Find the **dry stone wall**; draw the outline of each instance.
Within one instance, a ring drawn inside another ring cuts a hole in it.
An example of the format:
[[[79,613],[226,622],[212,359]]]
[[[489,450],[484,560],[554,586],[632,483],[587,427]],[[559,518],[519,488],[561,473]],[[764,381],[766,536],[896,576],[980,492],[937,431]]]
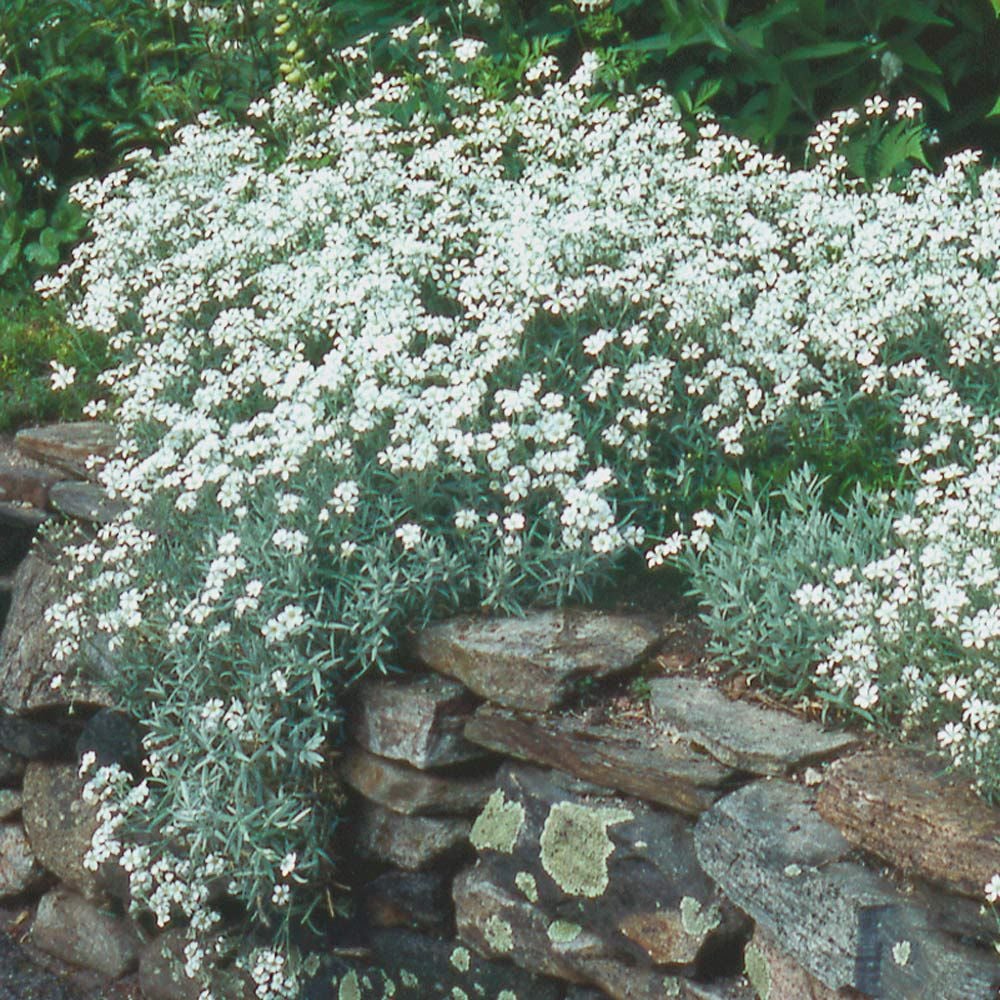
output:
[[[836,731],[746,697],[732,700],[709,674],[662,652],[666,623],[648,615],[543,610],[515,622],[465,618],[430,627],[414,641],[407,670],[360,684],[349,711],[349,744],[339,758],[337,778],[350,790],[351,819],[337,847],[354,884],[357,909],[349,934],[330,938],[305,996],[317,1000],[601,1000],[798,1000],[867,996],[884,1000],[995,1000],[1000,988],[995,926],[978,908],[982,887],[1000,868],[1000,811],[985,806],[958,776],[944,776],[938,758],[880,745],[870,737]],[[184,932],[151,933],[127,917],[127,889],[118,870],[91,871],[82,864],[96,816],[82,798],[76,765],[85,750],[134,768],[140,755],[138,732],[105,698],[99,682],[76,692],[73,715],[41,626],[60,553],[30,543],[38,525],[53,517],[69,519],[84,533],[114,514],[114,508],[85,477],[110,445],[90,428],[67,426],[24,434],[24,466],[0,460],[0,575],[7,623],[0,637],[0,910],[19,910],[20,946],[0,932],[0,954],[14,948],[35,997],[83,998],[113,987],[123,996],[187,1000],[201,991],[182,976]],[[246,981],[230,973],[215,984],[219,997],[249,997]],[[647,690],[642,698],[622,696],[627,678],[643,664]],[[39,969],[54,962],[61,979]]]

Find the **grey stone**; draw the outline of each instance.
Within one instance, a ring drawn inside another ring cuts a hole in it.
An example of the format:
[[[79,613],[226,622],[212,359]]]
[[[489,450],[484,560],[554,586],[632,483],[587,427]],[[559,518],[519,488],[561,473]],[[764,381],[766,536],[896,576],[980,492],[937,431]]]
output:
[[[63,477],[53,470],[25,465],[14,465],[0,464],[0,502],[33,508],[39,511],[47,510],[49,504],[50,488]]]
[[[745,950],[745,968],[746,974],[757,996],[771,1000],[801,1000],[806,997],[812,1000],[836,1000],[842,994],[825,986],[796,960],[783,953],[768,934],[758,926],[751,942]]]
[[[661,639],[660,630],[646,619],[602,612],[558,610],[533,612],[522,618],[496,619],[458,619],[429,627],[417,636],[413,652],[423,663],[440,673],[455,678],[479,696],[506,707],[542,712],[567,702],[582,681],[600,679],[629,670],[649,654]]]
[[[16,503],[0,501],[0,526],[8,526],[32,531],[40,526],[50,519],[51,515],[44,511],[33,507],[25,503]]]
[[[21,454],[61,470],[78,479],[95,479],[96,469],[113,453],[116,443],[116,434],[110,426],[87,421],[65,423],[21,430],[15,436],[15,446]],[[96,463],[92,468],[92,460]]]
[[[1000,961],[985,950],[973,947],[935,927],[933,916],[878,875],[853,859],[852,847],[839,831],[816,813],[812,794],[805,787],[777,780],[756,782],[727,796],[701,817],[695,830],[696,850],[702,866],[730,899],[748,913],[784,953],[797,961],[829,989],[851,988],[883,1000],[910,1000],[914,997],[953,997],[965,1000],[993,1000],[1000,983]],[[897,961],[898,947],[906,949],[906,962]]]
[[[5,787],[20,786],[27,762],[24,757],[6,750],[0,749],[0,786]]]
[[[93,998],[85,998],[65,981],[47,970],[42,969],[24,947],[18,943],[6,932],[0,931],[0,1000],[93,1000]]]
[[[363,908],[372,925],[385,928],[400,927],[426,931],[443,931],[450,925],[453,915],[450,890],[452,881],[446,874],[439,872],[410,872],[389,870],[364,886],[360,892]]]
[[[134,774],[139,774],[143,755],[139,729],[131,717],[122,712],[107,708],[101,708],[87,721],[76,742],[76,756],[79,760],[87,753],[94,753],[94,768],[117,764]]]
[[[0,826],[0,898],[17,896],[36,888],[44,882],[45,872],[35,859],[21,823],[5,823]]]
[[[345,752],[340,763],[340,774],[345,783],[367,798],[396,812],[411,815],[460,815],[473,813],[483,805],[493,789],[493,776],[469,778],[454,777],[420,771],[403,764],[370,754],[353,746]]]
[[[462,729],[474,706],[474,700],[462,685],[432,674],[415,677],[396,677],[368,680],[360,686],[350,713],[349,730],[356,742],[371,753],[405,762],[420,770],[482,758],[484,750],[463,738]]]
[[[12,788],[0,789],[0,821],[5,822],[19,815],[21,811],[22,803],[22,796],[20,791]]]
[[[528,715],[486,705],[480,707],[464,729],[468,738],[495,751],[522,760],[559,769],[583,779],[696,817],[739,780],[739,773],[682,744],[674,744],[662,731],[648,726],[596,724],[569,717]]]
[[[99,908],[79,895],[60,887],[46,894],[41,900],[30,934],[31,943],[37,948],[70,963],[94,970],[112,980],[136,967],[138,961],[139,941],[131,925],[125,918]]]
[[[603,954],[624,957],[636,965],[694,965],[706,950],[743,939],[745,920],[720,895],[697,861],[691,820],[575,781],[558,773],[507,764],[500,771],[497,790],[474,824],[469,838],[480,855],[484,877],[503,890],[535,903],[548,917],[583,927],[602,941]]]
[[[69,886],[89,898],[101,898],[102,890],[98,874],[84,866],[84,858],[90,848],[93,834],[98,824],[95,805],[84,802],[81,795],[84,782],[80,779],[76,765],[33,762],[26,770],[23,789],[23,821],[32,850],[40,863]]]
[[[709,682],[687,677],[666,677],[653,680],[650,685],[654,719],[672,730],[674,734],[704,749],[722,763],[759,775],[780,775],[800,767],[835,756],[857,745],[859,741],[857,734],[828,732],[820,725],[803,720],[785,712],[763,707],[748,701],[731,700]]]
[[[99,683],[76,675],[75,663],[61,663],[54,658],[56,640],[45,618],[45,611],[60,600],[61,572],[37,547],[22,563],[17,571],[12,603],[0,645],[0,702],[16,712],[80,703],[110,705],[111,698]],[[52,687],[57,674],[64,679],[61,686]],[[0,742],[5,749],[15,749],[4,743]]]
[[[110,523],[127,510],[127,506],[123,502],[108,498],[103,489],[95,483],[65,480],[51,486],[49,490],[50,505],[57,511],[65,516],[100,525]]]
[[[408,871],[424,870],[434,865],[469,852],[468,837],[472,822],[466,818],[406,816],[368,802],[363,808],[357,830],[356,847],[361,856],[389,863]]]
[[[577,984],[596,987],[613,1000],[664,1000],[667,977],[662,972],[639,968],[615,955],[601,938],[578,925],[565,920],[553,919],[525,898],[498,886],[481,864],[458,875],[453,888],[459,937],[486,958],[509,960],[527,971]]]
[[[169,930],[142,945],[139,956],[139,983],[143,1000],[198,1000],[204,988],[199,980],[192,980],[184,974],[184,948],[190,940],[184,930]],[[212,991],[221,1000],[253,1000],[254,991],[249,978],[235,970],[219,970],[212,974]]]

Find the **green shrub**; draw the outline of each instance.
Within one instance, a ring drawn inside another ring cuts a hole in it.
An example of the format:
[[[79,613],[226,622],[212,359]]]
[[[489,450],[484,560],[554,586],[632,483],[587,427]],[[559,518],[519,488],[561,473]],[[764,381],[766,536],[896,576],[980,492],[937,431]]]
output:
[[[206,107],[233,113],[273,82],[273,72],[262,51],[256,26],[226,20],[226,38],[211,36],[201,28],[189,26],[146,0],[5,0],[0,11],[0,273],[0,283],[14,285],[53,268],[80,236],[86,220],[67,194],[71,182],[106,171],[127,149],[162,144],[158,123],[175,118],[188,119]]]
[[[329,789],[328,759],[339,738],[344,693],[363,673],[392,664],[399,631],[465,606],[515,611],[529,604],[582,599],[636,555],[655,569],[683,549],[679,523],[696,522],[689,544],[710,544],[706,512],[755,469],[758,489],[777,491],[775,545],[797,532],[779,511],[798,505],[817,541],[796,562],[868,556],[870,514],[811,515],[817,492],[796,473],[817,450],[828,452],[829,497],[888,494],[893,516],[946,502],[950,468],[995,477],[996,220],[1000,214],[1000,172],[956,155],[939,175],[921,171],[864,188],[832,148],[800,171],[703,121],[694,140],[661,89],[595,101],[599,61],[587,58],[562,81],[546,69],[504,102],[476,85],[480,47],[449,42],[423,24],[396,36],[424,76],[377,80],[370,94],[331,107],[288,87],[254,106],[252,127],[203,122],[183,128],[166,156],[135,159],[128,175],[79,189],[94,234],[54,284],[73,297],[72,319],[107,336],[115,360],[107,376],[124,450],[102,470],[103,484],[135,511],[77,550],[68,600],[56,610],[60,657],[70,661],[97,634],[123,659],[114,694],[144,724],[147,779],[130,791],[124,775],[100,775],[107,801],[92,861],[117,856],[130,873],[133,895],[161,923],[190,919],[189,969],[198,976],[212,960],[205,938],[222,927],[234,949],[256,940],[224,922],[215,886],[241,901],[270,945],[247,957],[262,996],[294,996],[296,966],[288,964],[292,924],[312,912],[336,876],[330,836],[343,804]],[[854,669],[814,683],[874,717],[880,702],[872,673]],[[993,637],[986,651],[952,658],[956,675],[972,672],[977,699],[995,680]],[[993,548],[979,497],[975,548]],[[996,753],[998,728],[986,727],[978,761]],[[955,722],[964,706],[936,698],[933,710]],[[429,79],[444,96],[436,107],[423,102]]]
[[[58,419],[80,419],[87,404],[99,399],[101,393],[95,378],[109,364],[105,338],[67,324],[62,308],[51,303],[44,304],[31,296],[8,293],[0,293],[0,402],[0,431],[10,431],[26,425]],[[68,379],[69,383],[63,388],[54,388]],[[90,412],[96,412],[91,404]]]

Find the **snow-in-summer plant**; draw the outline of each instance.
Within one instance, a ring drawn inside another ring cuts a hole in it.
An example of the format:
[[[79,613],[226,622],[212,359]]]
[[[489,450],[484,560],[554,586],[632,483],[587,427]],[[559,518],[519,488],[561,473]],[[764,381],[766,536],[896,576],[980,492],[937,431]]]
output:
[[[588,59],[568,82],[531,75],[514,101],[488,101],[445,50],[428,63],[462,111],[442,130],[401,79],[375,77],[370,95],[330,108],[285,87],[252,108],[259,121],[237,129],[208,117],[182,130],[166,156],[134,156],[126,171],[81,186],[77,196],[92,216],[93,237],[48,289],[71,297],[73,320],[106,334],[118,361],[105,376],[122,445],[100,478],[131,510],[76,551],[69,598],[51,613],[68,663],[100,635],[120,664],[113,692],[145,727],[146,776],[135,789],[122,771],[99,770],[90,786],[105,820],[94,841],[91,863],[117,858],[130,875],[133,898],[161,924],[190,922],[186,972],[203,978],[226,948],[220,893],[246,903],[258,932],[244,957],[261,997],[294,997],[300,983],[290,927],[314,910],[337,907],[335,826],[344,808],[332,768],[345,690],[366,671],[388,666],[402,630],[466,605],[513,611],[527,603],[583,598],[631,552],[658,566],[680,548],[678,515],[696,515],[695,544],[710,545],[712,516],[698,510],[749,463],[763,475],[787,475],[815,444],[878,426],[869,456],[896,461],[906,482],[950,461],[965,470],[947,481],[981,511],[976,485],[995,399],[982,390],[997,360],[999,172],[969,173],[974,156],[955,157],[938,177],[922,174],[865,192],[847,178],[836,154],[800,172],[705,123],[692,144],[671,101],[655,88],[595,106],[587,95],[597,67]],[[975,670],[996,653],[986,622],[952,668],[982,698]],[[961,547],[962,574],[986,572],[980,550],[998,548],[988,523]],[[999,738],[978,713],[975,760],[986,760]],[[914,516],[944,517],[945,489]],[[884,486],[845,466],[846,485]],[[906,448],[922,450],[928,471],[910,468]],[[981,605],[959,607],[958,635]],[[860,576],[863,600],[884,578]]]

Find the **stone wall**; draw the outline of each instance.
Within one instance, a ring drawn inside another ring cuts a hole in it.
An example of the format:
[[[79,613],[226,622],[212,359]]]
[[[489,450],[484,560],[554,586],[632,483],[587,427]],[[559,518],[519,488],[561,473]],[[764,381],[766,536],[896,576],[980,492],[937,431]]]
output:
[[[411,643],[405,671],[361,684],[350,708],[348,745],[339,759],[338,776],[350,791],[351,818],[337,845],[358,906],[349,926],[330,937],[306,997],[527,1000],[652,1000],[658,998],[797,1000],[854,996],[906,1000],[994,1000],[1000,986],[995,924],[978,907],[984,885],[1000,868],[1000,811],[986,807],[958,777],[944,776],[939,758],[883,745],[870,736],[825,730],[819,723],[722,686],[720,676],[677,644],[678,622],[654,615],[541,611],[521,620],[462,619],[431,627]],[[83,799],[76,767],[84,751],[134,767],[141,753],[135,726],[107,704],[99,679],[68,696],[42,625],[60,552],[29,544],[39,523],[58,515],[85,533],[115,512],[85,476],[87,455],[106,449],[89,428],[64,427],[23,436],[31,466],[0,461],[0,579],[11,596],[0,652],[0,908],[32,962],[60,973],[38,997],[99,997],[110,982],[119,996],[182,1000],[199,994],[178,972],[183,933],[152,934],[128,919],[124,881],[115,869],[93,873],[82,864],[96,818]],[[234,977],[217,983],[219,997],[247,996],[246,982]]]

